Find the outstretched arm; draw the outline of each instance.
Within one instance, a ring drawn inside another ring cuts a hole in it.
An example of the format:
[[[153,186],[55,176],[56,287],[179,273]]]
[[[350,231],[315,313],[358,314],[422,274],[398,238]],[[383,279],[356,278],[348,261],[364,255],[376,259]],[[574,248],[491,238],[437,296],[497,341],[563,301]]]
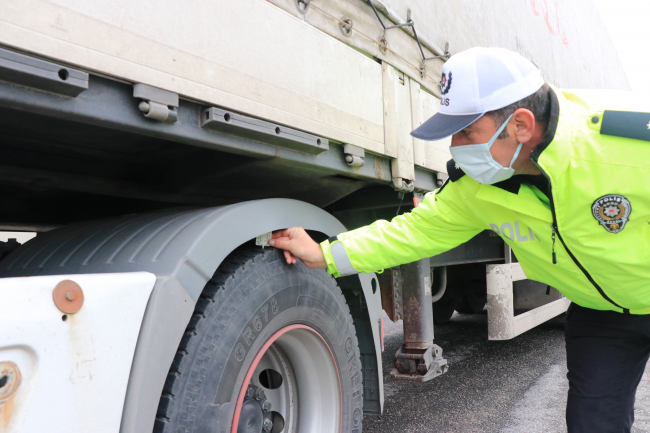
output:
[[[465,242],[486,228],[480,222],[464,209],[465,201],[453,183],[448,186],[426,196],[422,203],[414,210],[394,218],[391,222],[380,220],[370,225],[339,234],[324,241],[319,246],[302,228],[296,227],[274,232],[269,244],[283,250],[289,264],[295,263],[298,258],[309,268],[323,268],[336,277],[368,272],[377,272],[383,269],[445,252]]]

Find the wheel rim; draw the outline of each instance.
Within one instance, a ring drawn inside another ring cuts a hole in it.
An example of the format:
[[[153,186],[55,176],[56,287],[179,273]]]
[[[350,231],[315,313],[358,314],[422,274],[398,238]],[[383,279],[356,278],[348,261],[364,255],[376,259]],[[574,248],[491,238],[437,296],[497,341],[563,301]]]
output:
[[[312,328],[305,325],[296,324],[285,327],[275,333],[263,346],[254,359],[245,377],[238,397],[234,415],[231,433],[294,433],[300,431],[306,431],[318,433],[332,433],[341,431],[342,421],[342,402],[339,375],[332,351],[319,333]]]

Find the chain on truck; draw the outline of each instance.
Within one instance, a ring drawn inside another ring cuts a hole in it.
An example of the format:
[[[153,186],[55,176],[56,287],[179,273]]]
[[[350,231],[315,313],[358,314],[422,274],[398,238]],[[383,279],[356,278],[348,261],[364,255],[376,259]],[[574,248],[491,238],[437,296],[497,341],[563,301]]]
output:
[[[535,62],[548,80],[563,87],[592,87],[615,81],[622,68],[612,60],[613,45],[591,19],[588,0],[568,4],[524,2],[432,2],[428,0],[224,0],[202,3],[141,1],[5,0],[0,5],[0,230],[35,232],[37,237],[21,245],[14,240],[0,244],[0,430],[10,432],[361,432],[363,414],[380,414],[383,406],[383,320],[404,321],[404,343],[395,355],[392,379],[426,382],[448,371],[442,348],[435,344],[433,325],[447,322],[455,311],[465,314],[487,312],[489,340],[510,339],[565,311],[568,302],[554,289],[528,280],[501,237],[516,237],[515,227],[506,224],[444,254],[373,274],[335,278],[299,264],[291,267],[267,242],[272,231],[293,226],[305,227],[316,241],[411,209],[425,193],[437,189],[447,177],[448,142],[423,142],[408,133],[438,111],[441,95],[439,80],[442,64],[451,54],[479,44],[512,48]]]

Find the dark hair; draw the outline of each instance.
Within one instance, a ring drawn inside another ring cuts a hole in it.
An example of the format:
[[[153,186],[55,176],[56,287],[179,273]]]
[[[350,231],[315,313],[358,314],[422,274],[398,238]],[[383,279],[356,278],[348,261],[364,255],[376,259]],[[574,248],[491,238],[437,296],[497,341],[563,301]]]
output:
[[[491,117],[494,121],[498,129],[508,117],[518,109],[523,108],[530,110],[533,114],[536,122],[540,123],[547,127],[549,121],[551,104],[549,94],[550,88],[545,82],[536,92],[525,98],[503,108],[485,113],[485,116]],[[500,139],[508,137],[507,129],[504,129],[498,137]]]

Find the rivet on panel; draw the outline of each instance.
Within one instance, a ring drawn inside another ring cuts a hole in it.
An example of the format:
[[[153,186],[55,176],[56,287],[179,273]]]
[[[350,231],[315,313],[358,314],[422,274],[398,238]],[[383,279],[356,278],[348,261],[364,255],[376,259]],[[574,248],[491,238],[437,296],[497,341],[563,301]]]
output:
[[[63,280],[57,284],[53,291],[53,300],[58,309],[64,313],[73,314],[79,311],[83,305],[84,301],[84,293],[80,286],[75,282],[71,280]]]

